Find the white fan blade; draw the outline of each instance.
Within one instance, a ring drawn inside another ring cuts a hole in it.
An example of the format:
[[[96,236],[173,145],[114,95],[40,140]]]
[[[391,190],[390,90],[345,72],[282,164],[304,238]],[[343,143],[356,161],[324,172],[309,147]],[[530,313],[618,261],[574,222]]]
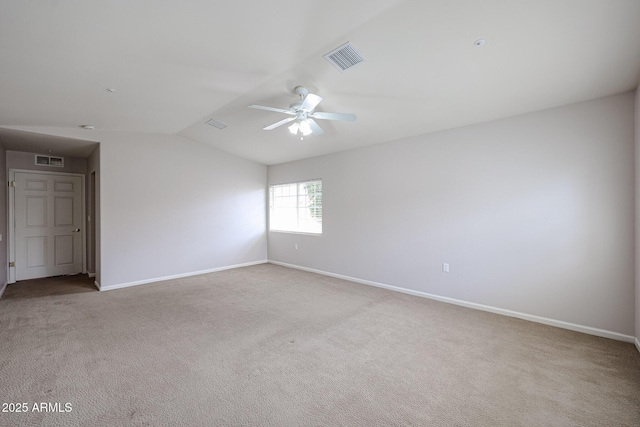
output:
[[[312,134],[318,136],[323,134],[324,132],[320,126],[312,119],[309,119],[308,117],[307,121],[309,124],[312,131]]]
[[[303,110],[309,112],[313,111],[316,106],[321,102],[323,98],[317,95],[309,93],[305,97],[303,102],[300,107],[300,110]]]
[[[280,109],[272,107],[263,106],[259,105],[249,105],[248,108],[251,108],[264,110],[282,113],[293,115],[296,113],[289,110]]]
[[[312,113],[308,116],[318,119],[328,120],[351,121],[356,121],[357,117],[355,114],[341,113],[317,112]]]
[[[264,127],[263,130],[271,130],[276,128],[282,125],[290,122],[296,119],[294,118],[296,117],[288,117],[271,125]]]

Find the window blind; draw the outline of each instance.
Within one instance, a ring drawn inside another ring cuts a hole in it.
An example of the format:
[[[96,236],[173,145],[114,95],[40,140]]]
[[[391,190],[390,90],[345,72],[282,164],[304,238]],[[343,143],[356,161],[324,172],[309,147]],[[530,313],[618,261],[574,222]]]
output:
[[[269,204],[270,208],[269,227],[270,231],[279,231],[318,234],[322,234],[322,179],[312,180],[270,185],[269,192]]]

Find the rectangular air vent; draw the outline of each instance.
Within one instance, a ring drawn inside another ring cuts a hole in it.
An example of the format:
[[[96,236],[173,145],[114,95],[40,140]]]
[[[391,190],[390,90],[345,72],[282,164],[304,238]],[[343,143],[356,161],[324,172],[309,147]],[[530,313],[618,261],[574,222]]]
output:
[[[58,157],[42,155],[35,155],[35,165],[45,166],[60,167],[64,167],[64,160],[62,157]]]
[[[359,64],[366,60],[350,42],[348,42],[323,56],[323,57],[338,69],[338,70],[342,72]]]
[[[205,123],[209,125],[215,127],[219,129],[223,129],[227,127],[227,125],[218,121],[214,120],[215,119],[211,119]]]

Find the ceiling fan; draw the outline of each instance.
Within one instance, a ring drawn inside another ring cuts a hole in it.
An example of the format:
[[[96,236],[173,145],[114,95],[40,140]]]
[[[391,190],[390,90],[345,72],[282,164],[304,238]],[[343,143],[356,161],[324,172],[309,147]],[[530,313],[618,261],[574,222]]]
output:
[[[294,91],[300,98],[300,100],[290,105],[288,109],[282,109],[258,105],[249,105],[248,108],[258,109],[283,113],[292,116],[279,121],[263,128],[265,130],[271,130],[288,123],[295,122],[288,128],[292,134],[300,134],[302,140],[307,135],[312,134],[318,136],[323,134],[324,132],[314,119],[348,121],[355,121],[357,117],[353,114],[341,113],[315,112],[314,110],[323,98],[317,95],[308,92],[307,88],[300,86],[295,86]]]

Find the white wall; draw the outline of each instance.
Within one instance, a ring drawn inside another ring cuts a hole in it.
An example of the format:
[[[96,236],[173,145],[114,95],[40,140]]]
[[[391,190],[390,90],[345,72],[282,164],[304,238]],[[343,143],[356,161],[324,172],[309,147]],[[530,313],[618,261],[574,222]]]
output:
[[[630,336],[634,336],[634,92],[444,132],[269,167],[269,183],[315,178],[323,178],[323,233],[321,237],[270,232],[268,247],[270,260],[508,310]],[[441,271],[441,262],[450,263],[451,273]],[[304,143],[316,143],[313,137]]]
[[[6,153],[6,169],[21,169],[37,171],[84,174],[87,174],[87,159],[83,158],[66,156],[62,156],[64,159],[64,167],[53,167],[49,166],[35,165],[35,157],[36,153],[28,152],[14,151],[8,150]],[[53,153],[50,155],[58,155]]]
[[[100,285],[105,288],[236,265],[266,260],[265,201],[266,166],[242,159],[174,135],[158,135],[104,132],[100,136]]]
[[[635,328],[636,346],[640,352],[640,86],[636,91],[635,114],[635,171],[636,183],[635,187],[636,191],[635,194],[636,234],[636,259],[635,282]]]
[[[0,234],[2,234],[2,241],[0,244],[0,297],[1,297],[6,287],[8,279],[7,275],[8,259],[8,250],[7,246],[8,238],[8,205],[7,186],[3,185],[0,191]],[[1,141],[0,144],[0,170],[5,170],[5,182],[8,182],[8,172],[6,166],[6,151]]]

